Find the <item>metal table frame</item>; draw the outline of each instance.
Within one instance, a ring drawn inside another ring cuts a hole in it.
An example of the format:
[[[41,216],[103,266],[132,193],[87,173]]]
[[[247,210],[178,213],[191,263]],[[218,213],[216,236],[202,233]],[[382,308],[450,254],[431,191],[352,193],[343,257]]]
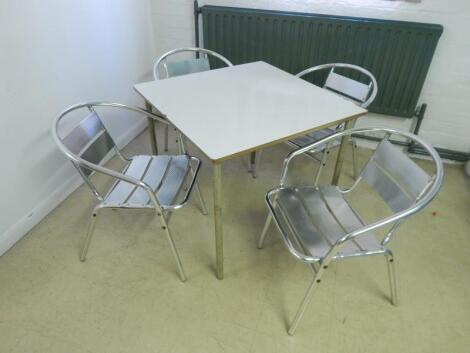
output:
[[[230,158],[219,160],[212,160],[213,178],[213,203],[215,238],[216,260],[216,277],[220,280],[224,278],[224,266],[223,243],[223,214],[222,169],[222,165],[223,161],[238,157],[244,154],[249,154],[255,151],[247,151]],[[336,162],[332,180],[333,184],[338,185],[339,180],[344,159],[344,152],[348,145],[347,137],[343,137],[339,149]],[[158,154],[157,138],[155,132],[155,120],[150,117],[148,118],[149,126],[149,131],[152,150],[153,153]],[[353,127],[358,116],[344,118],[340,123],[344,122],[346,124],[345,129],[349,129]],[[270,145],[273,145],[287,141],[291,137],[287,137],[283,140],[275,141]],[[149,111],[152,106],[150,103],[146,101],[146,106]],[[312,130],[311,132],[323,129],[325,127],[321,126]]]
[[[271,65],[263,62],[252,63],[176,77],[171,79],[136,84],[135,89],[147,102],[147,108],[151,105],[184,135],[211,160],[213,168],[214,217],[217,278],[222,279],[224,275],[223,246],[223,197],[222,164],[225,160],[252,155],[252,165],[258,158],[253,158],[253,152],[257,153],[266,148],[306,134],[343,123],[350,129],[358,117],[368,113],[365,109],[358,107],[354,104]],[[339,180],[347,141],[343,139],[339,150],[332,182],[336,185]],[[149,119],[150,135],[153,153],[158,153],[157,142],[154,127],[155,122]],[[227,128],[240,132],[248,132],[236,139],[224,139]],[[286,115],[292,116],[290,120],[285,119]],[[204,124],[194,123],[204,120]],[[225,119],[219,119],[223,113]],[[219,104],[212,104],[215,99]]]

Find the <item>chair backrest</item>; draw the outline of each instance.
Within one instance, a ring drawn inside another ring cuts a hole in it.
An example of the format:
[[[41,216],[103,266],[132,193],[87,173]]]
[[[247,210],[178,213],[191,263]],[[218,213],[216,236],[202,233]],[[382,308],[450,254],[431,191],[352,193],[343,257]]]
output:
[[[97,198],[102,198],[95,186],[89,178],[93,172],[100,171],[112,176],[120,176],[120,173],[101,167],[112,151],[116,152],[123,160],[127,160],[122,155],[98,114],[94,108],[98,106],[130,111],[143,114],[165,123],[158,114],[153,113],[137,107],[129,106],[117,103],[97,102],[87,102],[72,106],[63,111],[59,116],[54,119],[51,130],[53,138],[58,148],[71,161]],[[85,112],[85,117],[68,132],[65,136],[61,136],[60,131],[64,122],[68,118],[72,118],[72,113],[80,110]]]
[[[234,66],[231,62],[223,56],[213,51],[202,48],[179,48],[170,51],[162,55],[155,63],[153,69],[153,75],[155,80],[173,77],[210,70],[209,56],[215,57],[223,62],[228,66]],[[167,59],[171,56],[182,53],[189,53],[196,53],[199,57],[193,59],[189,59],[176,61],[168,61]],[[165,76],[164,77],[160,77],[159,71],[162,65]]]
[[[431,176],[403,152],[389,141],[390,134],[386,134],[382,141],[379,143],[375,151],[366,164],[357,180],[363,180],[378,193],[387,205],[395,212],[400,212],[408,208],[424,197],[434,180],[436,176]],[[442,162],[440,159],[435,161],[436,167],[436,172],[442,168]]]
[[[362,107],[367,108],[374,100],[377,94],[378,88],[376,79],[369,71],[359,66],[345,63],[330,63],[309,68],[297,74],[298,77],[302,77],[308,74],[329,69],[326,79],[322,87],[351,100]],[[341,68],[350,70],[350,71],[363,74],[369,82],[366,84],[335,72],[335,68]]]
[[[100,165],[111,150],[116,148],[116,145],[112,138],[106,129],[100,118],[90,105],[89,109],[90,112],[84,119],[65,136],[62,139],[63,144],[75,155],[82,158],[87,161],[94,164]],[[83,173],[87,176],[91,174],[92,170],[81,167]]]

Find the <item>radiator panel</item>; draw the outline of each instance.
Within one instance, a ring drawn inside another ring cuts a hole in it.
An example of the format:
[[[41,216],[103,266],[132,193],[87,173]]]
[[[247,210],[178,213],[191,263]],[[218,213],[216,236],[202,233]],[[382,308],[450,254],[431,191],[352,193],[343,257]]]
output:
[[[369,109],[372,112],[402,117],[412,117],[414,113],[436,47],[443,30],[442,25],[372,19],[285,12],[214,6],[201,6],[204,47],[220,53],[236,64],[262,60],[291,73],[295,74],[308,67],[331,62],[345,62],[361,66],[372,72],[377,79],[379,89],[377,97]],[[311,77],[312,82],[320,84],[324,77]],[[356,79],[362,78],[348,75]]]

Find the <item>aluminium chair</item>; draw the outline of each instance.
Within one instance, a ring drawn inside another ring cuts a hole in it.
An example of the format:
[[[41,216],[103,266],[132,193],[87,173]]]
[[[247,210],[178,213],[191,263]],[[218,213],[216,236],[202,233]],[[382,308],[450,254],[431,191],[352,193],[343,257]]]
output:
[[[169,124],[161,116],[140,108],[116,103],[94,102],[88,102],[71,106],[64,111],[53,121],[52,128],[53,138],[59,149],[72,163],[99,202],[93,209],[87,234],[80,255],[80,260],[85,261],[87,253],[94,230],[97,217],[103,209],[140,209],[154,212],[161,226],[162,233],[166,236],[177,265],[179,275],[182,281],[186,281],[186,276],[168,225],[171,213],[187,204],[194,187],[198,191],[203,213],[208,214],[196,181],[201,164],[199,159],[186,154],[184,144],[180,144],[181,155],[137,155],[129,158],[124,156],[119,149],[103,123],[95,108],[106,108],[120,114],[124,111],[143,114],[152,118],[164,124]],[[100,192],[91,177],[95,173],[100,173],[110,177],[115,181],[107,192]],[[64,128],[63,122],[79,113],[85,116],[67,135],[60,133]],[[116,171],[102,165],[115,153],[125,164],[123,171]]]
[[[211,70],[210,61],[210,57],[214,58],[222,62],[227,66],[233,66],[233,64],[225,57],[213,51],[202,48],[179,48],[167,52],[157,59],[153,67],[153,75],[155,80],[164,79],[184,75],[200,72]],[[195,53],[197,57],[192,59],[168,61],[169,58],[183,53]],[[165,125],[164,150],[168,152],[168,146],[169,126]]]
[[[367,70],[359,66],[345,63],[330,63],[312,67],[299,72],[296,76],[300,78],[309,75],[317,73],[323,73],[328,69],[322,88],[330,91],[366,109],[374,100],[378,91],[378,86],[375,77]],[[288,141],[289,145],[296,149],[307,145],[313,143],[344,129],[344,124],[337,125],[339,126],[326,128],[322,130],[310,133],[301,137]],[[328,154],[332,148],[339,147],[340,143],[337,140],[326,149],[324,145],[318,145],[315,150],[309,150],[305,154],[320,163],[315,179],[315,184],[318,182],[322,169],[326,164]],[[357,177],[356,144],[352,137],[349,141],[351,145],[353,172],[354,179]],[[367,84],[360,81],[343,75],[334,69],[346,70],[357,77],[362,76],[363,80],[369,81]],[[256,170],[259,163],[259,158],[254,161],[254,169]],[[321,153],[321,158],[316,158],[318,153]]]
[[[397,305],[397,293],[393,253],[387,246],[401,223],[407,218],[418,212],[431,202],[440,189],[443,178],[443,164],[435,149],[415,135],[390,129],[370,128],[357,128],[336,133],[316,142],[291,152],[285,159],[278,187],[268,192],[265,198],[269,214],[257,245],[261,250],[271,221],[274,220],[282,239],[290,252],[295,258],[307,264],[313,272],[313,279],[288,330],[289,335],[293,335],[315,290],[319,285],[324,274],[331,262],[352,257],[383,255],[387,260],[392,303]],[[347,189],[332,185],[326,186],[287,186],[286,179],[290,162],[299,155],[323,145],[331,143],[344,136],[349,137],[354,133],[370,133],[382,133],[384,136],[353,185]],[[405,154],[389,141],[391,135],[408,138],[426,151],[430,156],[434,165],[433,175],[428,174]],[[382,203],[387,215],[371,222],[364,221],[364,212],[360,213],[350,199],[356,193],[362,198],[377,196],[370,207],[372,215]],[[385,234],[381,240],[377,237],[379,229]]]

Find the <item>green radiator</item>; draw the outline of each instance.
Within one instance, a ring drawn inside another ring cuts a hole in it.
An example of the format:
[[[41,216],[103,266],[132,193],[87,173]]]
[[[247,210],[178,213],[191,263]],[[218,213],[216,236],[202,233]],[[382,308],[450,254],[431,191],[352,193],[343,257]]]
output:
[[[308,67],[331,62],[346,62],[362,66],[374,74],[378,82],[379,89],[377,98],[368,109],[373,112],[409,118],[414,115],[421,90],[439,39],[443,31],[442,25],[361,18],[262,10],[212,6],[206,5],[196,9],[202,14],[203,43],[204,47],[220,53],[236,64],[262,60],[294,74]]]

